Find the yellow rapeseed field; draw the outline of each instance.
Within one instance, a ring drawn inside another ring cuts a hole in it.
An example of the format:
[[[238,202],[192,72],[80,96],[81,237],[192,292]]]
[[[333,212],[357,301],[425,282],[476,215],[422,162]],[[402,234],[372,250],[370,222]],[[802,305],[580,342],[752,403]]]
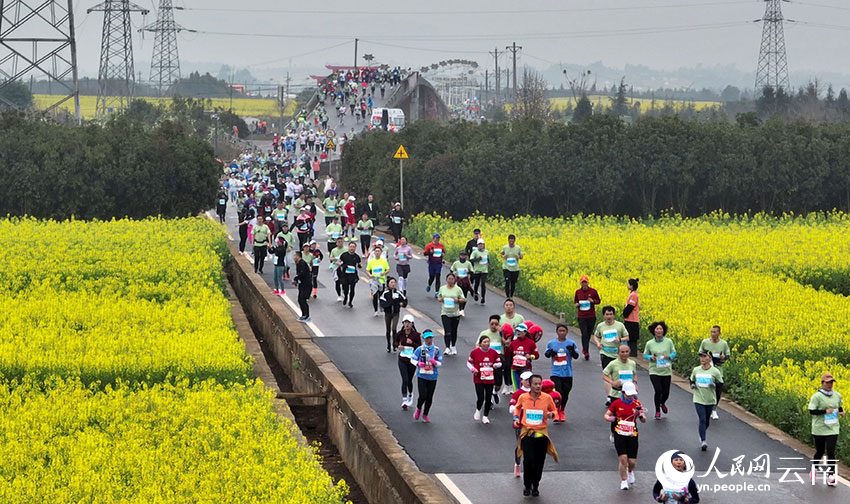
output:
[[[144,221],[62,222],[15,219],[0,220],[0,231],[6,238],[0,250],[0,406],[0,429],[5,435],[0,447],[0,502],[205,503],[234,502],[345,503],[348,488],[343,480],[336,484],[322,468],[314,449],[300,445],[292,434],[293,425],[277,416],[269,391],[251,376],[251,362],[234,328],[228,301],[223,294],[222,262],[229,259],[223,227],[201,218],[169,220],[151,218]]]
[[[656,98],[654,101],[650,98],[637,98],[627,97],[626,100],[629,108],[633,107],[635,103],[639,103],[640,112],[644,113],[650,110],[658,110],[663,109],[668,105],[677,111],[687,107],[692,106],[698,111],[722,106],[723,102],[708,101],[684,100],[667,100],[663,98]],[[563,111],[570,102],[575,109],[575,100],[571,97],[559,97],[550,99],[551,108]],[[610,96],[606,95],[590,95],[588,98],[594,106],[609,107],[611,106]]]
[[[802,439],[808,440],[810,416],[805,412],[807,400],[819,385],[820,374],[827,370],[835,374],[840,387],[850,379],[850,344],[844,336],[850,309],[850,261],[850,215],[837,214],[774,218],[762,216],[735,218],[718,214],[697,219],[668,218],[646,221],[591,216],[560,219],[517,217],[509,219],[478,216],[459,222],[432,215],[418,215],[411,224],[410,235],[421,245],[435,232],[441,233],[451,259],[465,244],[476,227],[481,228],[489,250],[498,252],[513,232],[525,252],[517,294],[552,313],[564,312],[575,323],[573,296],[582,275],[588,275],[592,286],[598,289],[603,302],[622,310],[628,293],[626,283],[629,278],[640,278],[642,342],[649,337],[646,326],[651,320],[666,320],[679,352],[677,366],[681,372],[695,365],[697,348],[714,324],[720,325],[736,356],[724,369],[736,400]],[[850,427],[843,419],[840,457],[850,462]],[[497,260],[492,262],[496,272],[501,268]],[[489,277],[499,284],[500,274]]]

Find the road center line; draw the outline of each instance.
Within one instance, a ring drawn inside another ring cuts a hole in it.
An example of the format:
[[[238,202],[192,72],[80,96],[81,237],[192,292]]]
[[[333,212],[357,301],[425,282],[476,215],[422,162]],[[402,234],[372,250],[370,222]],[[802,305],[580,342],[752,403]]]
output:
[[[443,473],[435,474],[436,478],[441,482],[457,501],[461,504],[473,504],[471,500],[465,496],[465,495],[454,483],[447,474]]]

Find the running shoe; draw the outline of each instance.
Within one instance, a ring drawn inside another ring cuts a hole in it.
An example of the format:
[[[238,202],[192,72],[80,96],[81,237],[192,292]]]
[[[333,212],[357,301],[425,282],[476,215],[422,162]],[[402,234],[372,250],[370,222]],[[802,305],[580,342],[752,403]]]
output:
[[[499,404],[500,399],[499,396],[498,392],[494,392],[492,395],[492,398],[494,407]]]
[[[405,396],[401,404],[401,408],[405,411],[408,407],[408,398],[409,397]]]
[[[430,423],[430,420],[428,416],[423,414],[422,417],[423,422],[428,423]]]
[[[519,464],[515,464],[514,467],[514,475],[517,479],[518,478],[521,476],[521,468]]]
[[[436,300],[439,296],[439,293],[437,292],[435,292],[434,297]]]
[[[426,292],[430,292],[431,288],[431,285],[426,285]]]
[[[451,349],[452,347],[452,355],[457,355],[458,352],[457,351],[456,346],[452,346]]]
[[[719,416],[716,410],[713,410],[710,418],[714,420],[719,420]]]
[[[297,321],[301,322],[302,321],[303,321],[305,317],[301,316],[300,315],[297,319]]]
[[[706,441],[702,441],[701,444],[701,451],[707,451],[708,447],[708,445]]]
[[[526,497],[531,495],[531,491],[530,488],[526,487],[524,487],[523,492],[523,496],[527,496]]]
[[[353,308],[353,306],[352,302],[349,302],[348,305],[349,308]]]
[[[306,323],[311,322],[312,319],[310,317],[306,317],[302,319],[301,322]]]
[[[480,420],[481,420],[481,415],[480,410],[476,410],[473,416],[473,419],[477,421]]]
[[[668,412],[668,408],[667,410],[666,404],[662,404],[661,407],[661,411],[665,414],[669,413]]]
[[[630,485],[635,483],[635,476],[633,471],[628,471],[627,476],[627,481]]]
[[[627,480],[622,480],[621,482],[620,489],[623,490],[629,490],[629,485]]]
[[[459,309],[459,313],[461,317],[465,317],[465,312],[462,308],[460,311]]]
[[[590,357],[589,352],[585,351],[584,353],[583,351],[584,357],[584,358],[586,361],[589,360]]]
[[[661,418],[661,414],[660,412],[656,412],[655,414],[655,418],[656,420],[660,420]]]
[[[419,420],[420,416],[420,410],[421,409],[417,408],[414,413],[414,420]]]
[[[379,312],[377,311],[375,311],[374,314],[375,317],[378,317],[379,316]]]
[[[342,296],[338,296],[337,298],[337,302],[339,302],[343,301],[343,300]]]
[[[485,424],[489,424],[490,422],[488,417],[486,416],[482,416],[482,423]]]
[[[539,490],[538,488],[532,488],[531,495],[533,497],[537,497],[540,495]]]
[[[279,293],[280,292],[276,289],[275,289],[271,291],[271,294],[274,295],[278,295]]]
[[[561,410],[559,413],[559,418],[561,423],[565,422],[565,410]]]
[[[828,478],[827,483],[828,486],[836,486],[836,476],[831,474]]]
[[[283,295],[285,295],[285,290],[281,289],[278,294],[282,296]]]

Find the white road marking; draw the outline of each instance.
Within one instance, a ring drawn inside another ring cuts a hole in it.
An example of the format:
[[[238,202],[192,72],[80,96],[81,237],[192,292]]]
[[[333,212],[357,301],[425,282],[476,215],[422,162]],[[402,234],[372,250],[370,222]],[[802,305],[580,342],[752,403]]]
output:
[[[285,295],[279,293],[279,295],[295,314],[300,314],[300,308],[295,302]],[[316,337],[325,337],[324,333],[320,330],[316,324],[311,321],[305,324],[312,330]]]
[[[445,473],[439,473],[435,474],[436,478],[441,482],[457,501],[461,504],[473,504],[471,500],[463,493]]]

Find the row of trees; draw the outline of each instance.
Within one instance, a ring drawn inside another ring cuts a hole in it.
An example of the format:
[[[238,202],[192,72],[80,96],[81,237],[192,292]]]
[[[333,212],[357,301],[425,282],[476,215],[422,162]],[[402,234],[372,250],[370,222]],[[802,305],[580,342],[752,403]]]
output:
[[[557,216],[585,213],[649,216],[668,210],[690,216],[720,210],[735,213],[759,211],[771,213],[829,210],[835,208],[850,211],[850,123],[813,124],[802,121],[784,122],[774,118],[761,125],[753,114],[740,116],[738,122],[712,121],[685,121],[673,116],[640,118],[629,126],[613,115],[592,115],[577,123],[565,124],[529,120],[506,123],[453,123],[447,126],[428,121],[414,122],[396,135],[380,131],[356,136],[343,151],[342,184],[356,194],[374,193],[380,201],[394,201],[398,199],[399,169],[391,154],[403,143],[411,157],[405,164],[406,211],[445,212],[459,219],[476,212],[505,215],[522,214]]]
[[[150,215],[187,216],[208,208],[217,191],[220,168],[207,141],[199,137],[184,121],[161,120],[152,128],[123,116],[114,117],[104,125],[73,126],[28,119],[25,115],[9,113],[0,117],[0,173],[4,182],[0,187],[0,215],[28,215],[40,218],[64,219],[73,216],[82,219],[122,217],[142,218]]]

